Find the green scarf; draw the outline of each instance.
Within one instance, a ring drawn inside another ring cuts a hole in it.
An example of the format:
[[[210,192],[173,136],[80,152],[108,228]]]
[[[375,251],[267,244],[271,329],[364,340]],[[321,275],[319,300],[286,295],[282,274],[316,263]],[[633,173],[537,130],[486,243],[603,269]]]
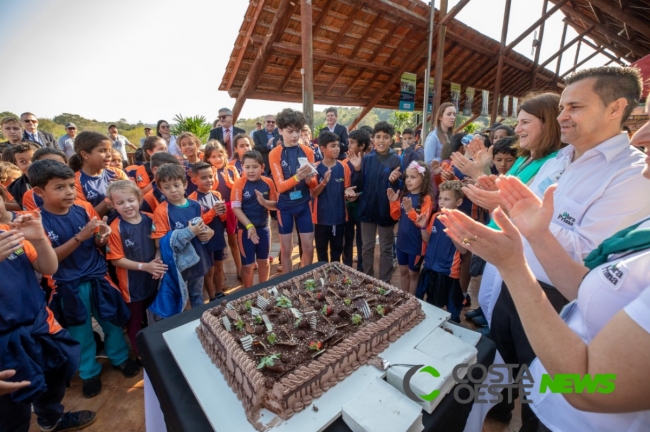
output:
[[[635,252],[650,248],[650,227],[638,229],[638,227],[650,219],[649,218],[622,230],[605,240],[584,259],[584,264],[587,268],[592,269],[607,262],[610,255],[614,254],[618,254],[626,252]]]

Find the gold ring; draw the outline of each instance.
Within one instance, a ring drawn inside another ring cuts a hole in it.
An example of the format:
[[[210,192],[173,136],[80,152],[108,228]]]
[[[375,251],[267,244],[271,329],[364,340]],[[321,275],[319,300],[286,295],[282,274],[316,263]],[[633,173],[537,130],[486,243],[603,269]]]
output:
[[[462,163],[461,162],[460,167],[462,167],[466,164]]]
[[[472,243],[473,242],[477,240],[477,236],[474,236],[471,238],[466,237],[462,240],[462,244],[465,246],[470,246]]]

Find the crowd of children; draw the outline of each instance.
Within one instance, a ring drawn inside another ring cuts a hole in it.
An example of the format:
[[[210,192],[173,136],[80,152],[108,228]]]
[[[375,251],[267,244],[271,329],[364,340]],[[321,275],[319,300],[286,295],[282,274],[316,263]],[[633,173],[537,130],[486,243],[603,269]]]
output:
[[[129,167],[107,137],[95,132],[81,132],[74,140],[75,154],[68,160],[63,152],[20,141],[5,149],[0,171],[0,263],[3,275],[16,273],[28,289],[23,296],[7,303],[26,302],[28,307],[14,318],[3,313],[0,323],[0,334],[20,333],[24,322],[45,323],[44,337],[33,343],[51,346],[64,352],[58,365],[50,365],[41,357],[38,370],[3,359],[0,370],[15,369],[17,378],[33,382],[26,390],[1,397],[18,405],[32,403],[42,430],[61,430],[62,425],[86,425],[95,420],[91,411],[62,415],[60,400],[72,373],[79,370],[85,397],[93,397],[101,391],[101,366],[95,358],[97,349],[91,318],[104,329],[104,349],[111,363],[128,377],[138,374],[140,361],[135,336],[146,324],[204,304],[204,290],[210,301],[224,297],[224,264],[228,249],[245,287],[251,287],[256,269],[260,283],[269,279],[271,239],[270,214],[277,211],[277,227],[280,240],[280,262],[284,273],[292,271],[293,232],[298,231],[302,267],[312,263],[315,248],[318,261],[340,261],[352,267],[355,242],[358,253],[356,267],[372,277],[377,235],[379,247],[379,279],[389,282],[397,262],[401,288],[449,311],[457,321],[465,299],[461,285],[461,264],[465,249],[450,240],[438,218],[440,209],[463,207],[462,173],[453,171],[449,160],[426,166],[422,147],[415,142],[414,130],[403,130],[399,155],[393,148],[394,127],[385,121],[350,132],[347,154],[341,154],[340,136],[325,129],[313,143],[303,113],[286,108],[276,118],[279,136],[268,156],[269,168],[246,134],[233,136],[234,157],[231,161],[222,141],[210,140],[204,146],[196,136],[186,131],[175,139],[182,156],[169,154],[166,141],[156,135],[143,139],[139,162]],[[516,155],[506,137],[494,150],[494,164],[499,173],[507,172]],[[48,381],[55,370],[56,382],[44,393],[33,388],[39,379]],[[1,308],[13,290],[3,277],[0,281]],[[137,358],[131,359],[122,330],[123,326]],[[446,148],[444,154],[463,150],[463,145]]]

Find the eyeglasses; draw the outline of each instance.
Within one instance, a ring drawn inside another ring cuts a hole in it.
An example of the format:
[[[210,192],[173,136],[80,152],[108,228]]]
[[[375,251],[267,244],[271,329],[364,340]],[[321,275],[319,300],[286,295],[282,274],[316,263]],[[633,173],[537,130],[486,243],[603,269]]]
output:
[[[73,127],[69,127],[69,128],[66,129],[68,130],[75,130],[77,129]]]
[[[266,121],[266,123],[273,124],[277,123],[274,121]]]
[[[160,128],[163,129],[169,129],[169,125],[161,125]]]
[[[220,115],[218,118],[222,120],[226,119],[228,117],[232,115]]]
[[[23,122],[28,123],[38,123],[38,120],[25,119],[27,120],[23,120]]]

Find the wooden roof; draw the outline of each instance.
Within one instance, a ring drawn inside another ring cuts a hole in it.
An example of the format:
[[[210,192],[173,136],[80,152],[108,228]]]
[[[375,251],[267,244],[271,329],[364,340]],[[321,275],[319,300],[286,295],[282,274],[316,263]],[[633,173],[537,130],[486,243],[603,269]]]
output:
[[[314,103],[350,106],[366,106],[378,92],[382,94],[375,106],[381,108],[397,108],[399,99],[399,78],[404,71],[417,73],[416,109],[421,109],[428,37],[429,6],[420,0],[313,0]],[[300,0],[251,0],[219,89],[228,92],[231,97],[237,98],[249,75],[259,77],[246,85],[246,98],[290,102],[302,102]],[[450,82],[460,83],[463,95],[466,87],[477,88],[473,111],[481,111],[481,88],[492,92],[496,76],[496,59],[501,45],[497,42],[454,19],[449,22],[446,32],[442,94],[442,101],[450,100]],[[501,94],[520,97],[530,89],[533,61],[511,50],[505,56]],[[558,91],[554,72],[543,68],[538,70],[536,89]],[[267,61],[256,67],[264,69],[259,74],[253,69],[258,55]],[[434,63],[437,33],[434,37]],[[436,24],[440,18],[436,9]],[[482,72],[492,63],[487,73]],[[432,75],[436,64],[432,64]]]
[[[650,0],[573,0],[568,3],[564,4],[561,9],[567,17],[567,23],[580,33],[590,27],[595,27],[585,36],[591,39],[597,44],[608,49],[616,55],[631,63],[645,56],[650,54]],[[555,4],[559,0],[550,0]]]

